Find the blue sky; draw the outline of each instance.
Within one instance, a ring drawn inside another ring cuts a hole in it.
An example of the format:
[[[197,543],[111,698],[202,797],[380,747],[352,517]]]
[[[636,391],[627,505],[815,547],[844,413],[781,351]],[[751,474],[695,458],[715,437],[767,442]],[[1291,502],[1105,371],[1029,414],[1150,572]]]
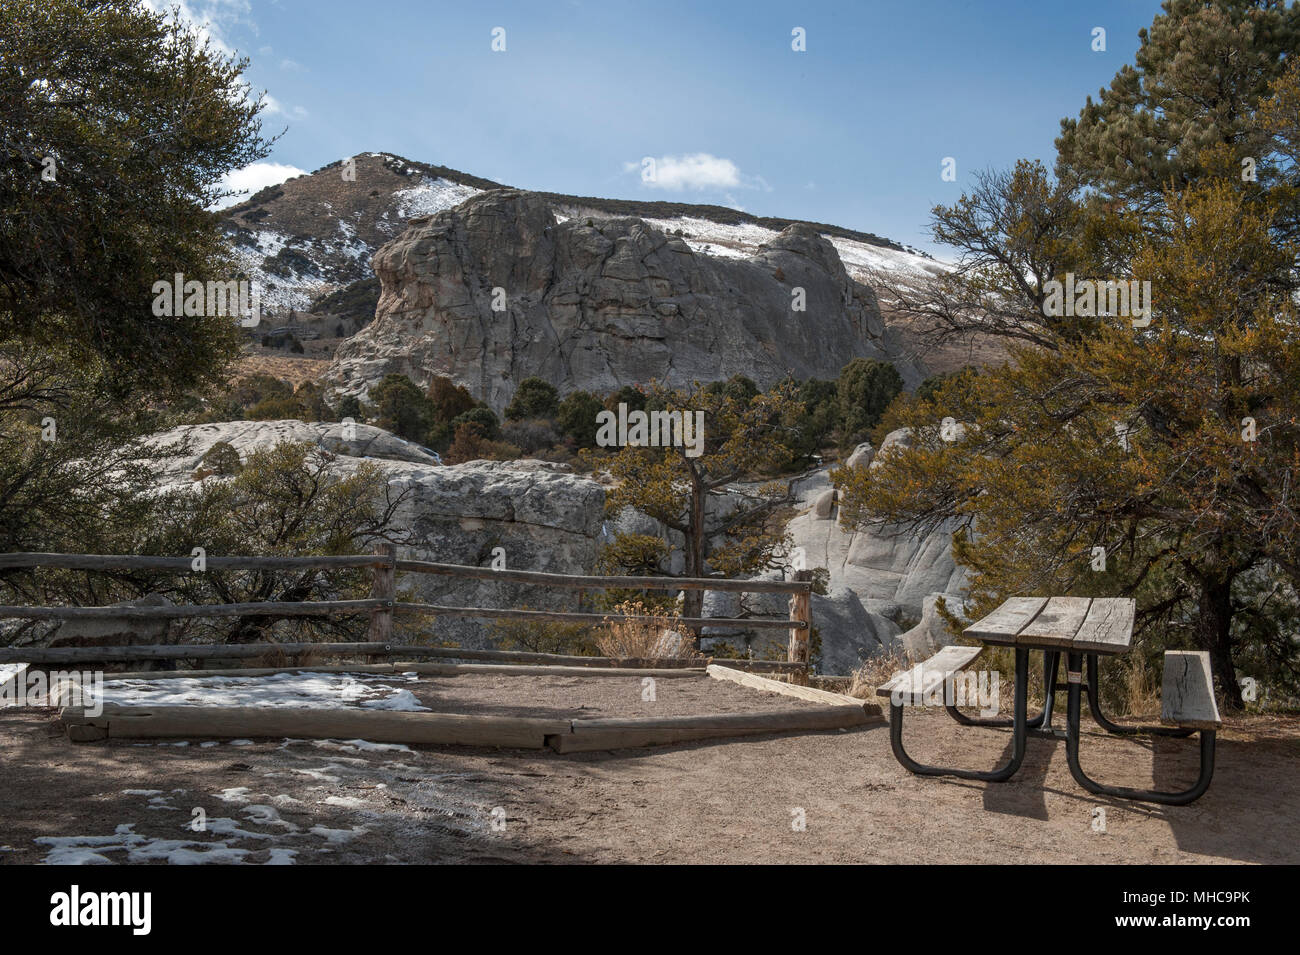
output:
[[[1021,156],[1051,160],[1059,123],[1134,57],[1138,31],[1159,12],[1159,0],[1005,0],[989,3],[937,0],[843,3],[789,2],[702,3],[612,0],[503,3],[451,3],[404,0],[187,0],[183,9],[224,45],[252,58],[247,78],[273,100],[267,130],[289,128],[266,163],[241,181],[253,187],[363,151],[387,151],[534,190],[733,205],[755,214],[807,219],[870,231],[937,252],[924,228],[932,205],[956,200],[979,168],[1008,166]],[[642,181],[642,158],[657,158],[657,182]],[[956,159],[956,182],[941,181],[943,158]],[[805,30],[806,52],[791,50],[793,28]],[[1106,29],[1106,51],[1092,50],[1094,27]],[[491,50],[495,27],[505,28],[505,51]]]

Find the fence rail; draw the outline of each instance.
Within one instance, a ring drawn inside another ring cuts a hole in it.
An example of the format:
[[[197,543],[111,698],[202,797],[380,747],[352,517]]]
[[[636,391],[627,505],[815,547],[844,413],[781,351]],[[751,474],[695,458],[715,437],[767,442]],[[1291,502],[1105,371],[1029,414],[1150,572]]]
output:
[[[0,663],[60,664],[107,663],[166,660],[254,659],[266,656],[304,657],[375,656],[394,657],[403,660],[438,659],[583,667],[651,669],[699,668],[715,662],[761,671],[792,672],[802,668],[801,664],[784,661],[739,659],[703,656],[698,658],[619,658],[552,654],[521,651],[479,650],[455,647],[422,647],[361,642],[357,643],[275,643],[179,645],[140,645],[111,647],[0,648]]]
[[[789,632],[788,660],[780,667],[806,679],[810,625],[809,601],[812,585],[810,572],[800,570],[793,581],[738,580],[719,578],[634,577],[569,575],[397,559],[393,545],[381,542],[370,555],[282,557],[203,557],[205,570],[326,570],[370,568],[372,577],[371,599],[291,602],[279,601],[209,605],[87,607],[0,606],[0,618],[29,619],[156,619],[261,615],[291,617],[370,613],[369,640],[364,644],[268,644],[256,653],[243,652],[257,645],[94,648],[0,649],[0,661],[49,662],[77,659],[110,660],[260,656],[275,647],[286,653],[310,652],[293,647],[369,647],[335,652],[386,654],[394,613],[467,618],[537,620],[599,625],[613,618],[648,623],[660,618],[648,615],[617,615],[582,612],[448,606],[395,600],[397,572],[415,573],[573,589],[707,590],[790,594],[790,617],[786,620],[712,617],[680,618],[680,623],[691,628],[727,628],[785,630]],[[194,557],[28,553],[0,554],[0,571],[44,567],[91,571],[144,570],[194,572]],[[146,650],[154,655],[101,657],[51,654],[70,649],[88,649],[100,652]],[[435,648],[401,647],[403,654]]]

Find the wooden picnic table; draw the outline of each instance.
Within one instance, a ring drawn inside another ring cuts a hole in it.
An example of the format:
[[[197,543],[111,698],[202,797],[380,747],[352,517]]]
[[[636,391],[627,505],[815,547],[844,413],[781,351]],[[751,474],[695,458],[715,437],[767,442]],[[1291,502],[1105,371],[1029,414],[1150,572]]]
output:
[[[990,645],[1004,645],[1059,652],[1072,650],[1093,654],[1123,654],[1131,648],[1136,602],[1129,598],[1015,597],[1008,600],[986,617],[966,628],[964,635]]]
[[[1028,732],[1066,739],[1067,757],[1072,774],[1088,791],[1168,804],[1184,804],[1200,797],[1208,786],[1213,770],[1215,730],[1219,724],[1206,653],[1167,651],[1162,719],[1173,726],[1121,726],[1108,719],[1100,708],[1098,685],[1099,656],[1125,654],[1131,647],[1136,605],[1132,598],[1012,597],[987,616],[966,628],[962,634],[987,646],[1007,646],[1015,649],[1015,682],[1012,718],[974,718],[960,712],[951,694],[944,697],[944,707],[962,725],[1010,727],[1013,731],[1012,755],[1004,765],[990,772],[925,766],[908,757],[902,745],[902,706],[929,701],[940,684],[950,691],[953,675],[971,666],[982,651],[978,648],[951,646],[879,688],[877,693],[891,699],[891,741],[897,759],[913,773],[1002,782],[1012,777],[1022,764]],[[1117,735],[1150,734],[1183,737],[1201,731],[1201,774],[1190,790],[1173,793],[1106,786],[1089,779],[1078,765],[1081,695],[1086,691],[1092,717],[1104,730]],[[1029,653],[1036,650],[1044,654],[1044,706],[1034,718],[1027,717]],[[1062,734],[1051,727],[1056,690],[1068,690],[1066,730]],[[1062,653],[1067,657],[1067,684],[1056,683]],[[1084,659],[1087,663],[1087,683],[1084,687]]]

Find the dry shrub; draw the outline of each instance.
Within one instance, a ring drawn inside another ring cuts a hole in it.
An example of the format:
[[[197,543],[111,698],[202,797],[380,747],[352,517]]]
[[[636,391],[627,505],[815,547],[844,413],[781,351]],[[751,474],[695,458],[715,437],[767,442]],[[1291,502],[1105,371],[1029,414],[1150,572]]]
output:
[[[1158,712],[1160,708],[1160,692],[1155,675],[1149,667],[1142,653],[1135,652],[1125,658],[1125,679],[1122,690],[1124,715],[1145,715]]]
[[[860,699],[874,699],[877,688],[885,683],[898,673],[907,670],[912,666],[905,651],[900,644],[892,648],[868,658],[852,673],[847,695]]]
[[[612,609],[620,616],[608,617],[596,631],[595,642],[602,655],[615,658],[632,658],[643,659],[673,657],[689,658],[698,656],[675,611],[663,611],[648,607],[640,600],[628,600],[615,605]]]

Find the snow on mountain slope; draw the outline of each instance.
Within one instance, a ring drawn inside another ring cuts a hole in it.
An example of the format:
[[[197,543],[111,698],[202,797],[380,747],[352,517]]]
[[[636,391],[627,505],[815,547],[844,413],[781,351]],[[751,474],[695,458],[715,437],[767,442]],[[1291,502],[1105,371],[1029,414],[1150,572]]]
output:
[[[266,189],[226,211],[226,227],[231,236],[239,267],[259,287],[264,317],[272,328],[296,312],[315,310],[350,317],[353,330],[369,321],[378,293],[354,294],[360,283],[375,282],[370,258],[386,243],[402,234],[411,220],[441,212],[500,184],[454,170],[409,160],[385,152],[364,153]],[[725,208],[672,203],[584,198],[542,193],[560,221],[573,216],[603,218],[633,215],[670,234],[679,235],[696,253],[723,258],[748,258],[776,237],[789,220],[761,219]],[[819,230],[833,244],[851,277],[870,285],[869,269],[886,269],[901,278],[925,276],[943,268],[943,264],[885,238],[832,226],[819,226]],[[323,297],[338,292],[344,300],[320,305]]]
[[[646,222],[667,233],[680,236],[694,252],[725,258],[746,258],[755,254],[760,246],[773,240],[780,231],[751,223],[733,224],[718,223],[708,219],[683,216],[663,219],[645,218]],[[943,271],[944,264],[915,252],[899,250],[823,233],[835,248],[851,278],[869,285],[870,271],[876,269],[890,271],[902,277],[913,276],[919,279]]]

